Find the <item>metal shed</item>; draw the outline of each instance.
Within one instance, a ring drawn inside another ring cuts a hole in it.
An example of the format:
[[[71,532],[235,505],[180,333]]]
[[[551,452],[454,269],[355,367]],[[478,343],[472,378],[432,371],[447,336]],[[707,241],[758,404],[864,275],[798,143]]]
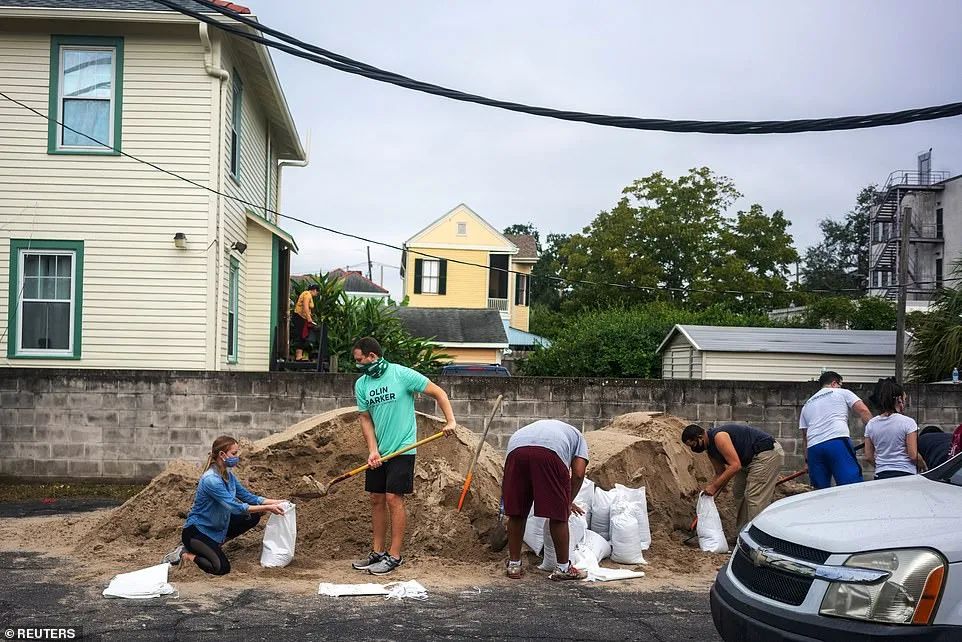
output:
[[[667,379],[700,379],[758,381],[815,381],[824,370],[836,370],[849,382],[874,382],[881,377],[894,376],[895,369],[896,333],[891,331],[830,330],[814,329],[698,326],[693,325],[675,325],[658,348],[662,361],[662,378]]]

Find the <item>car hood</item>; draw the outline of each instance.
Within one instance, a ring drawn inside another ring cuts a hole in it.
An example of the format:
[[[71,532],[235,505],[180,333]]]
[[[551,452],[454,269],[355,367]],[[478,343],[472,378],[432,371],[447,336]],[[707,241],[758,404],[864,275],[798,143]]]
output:
[[[854,484],[801,494],[775,502],[753,521],[756,527],[774,537],[834,553],[851,553],[889,548],[924,547],[937,549],[951,562],[962,562],[962,487],[914,475],[905,477]]]

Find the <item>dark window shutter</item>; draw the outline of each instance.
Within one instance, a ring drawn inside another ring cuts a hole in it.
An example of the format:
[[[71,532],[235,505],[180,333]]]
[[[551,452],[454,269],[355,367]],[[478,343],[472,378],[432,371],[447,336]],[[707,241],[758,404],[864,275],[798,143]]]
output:
[[[522,305],[522,292],[521,288],[522,280],[522,274],[515,274],[515,290],[514,305]]]
[[[524,306],[530,306],[531,282],[530,276],[526,275],[524,276],[525,284],[525,295]]]
[[[447,260],[441,258],[439,265],[438,295],[445,295],[446,293],[447,264]]]
[[[421,294],[422,290],[423,263],[423,259],[417,258],[415,259],[414,282],[414,294]]]

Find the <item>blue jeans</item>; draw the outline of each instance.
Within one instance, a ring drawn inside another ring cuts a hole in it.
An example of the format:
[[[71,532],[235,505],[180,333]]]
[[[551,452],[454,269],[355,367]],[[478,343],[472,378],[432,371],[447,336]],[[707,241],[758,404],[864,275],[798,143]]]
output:
[[[830,487],[833,477],[836,486],[860,482],[863,481],[862,471],[849,438],[841,437],[820,443],[807,449],[808,471],[809,477],[813,487],[819,489]]]

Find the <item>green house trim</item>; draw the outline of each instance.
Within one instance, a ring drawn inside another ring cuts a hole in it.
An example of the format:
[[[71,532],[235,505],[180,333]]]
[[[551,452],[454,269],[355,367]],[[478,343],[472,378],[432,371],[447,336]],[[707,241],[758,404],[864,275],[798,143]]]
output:
[[[50,68],[48,91],[48,154],[120,156],[122,148],[123,75],[124,59],[124,39],[120,37],[52,35],[51,39]],[[111,47],[115,48],[114,78],[113,148],[100,150],[70,147],[62,148],[58,143],[61,118],[59,100],[60,66],[60,50],[64,46],[86,46]]]
[[[10,239],[8,297],[7,354],[9,359],[53,360],[79,360],[82,355],[82,320],[83,286],[84,241],[58,240]],[[20,306],[21,293],[20,286],[20,251],[31,250],[60,250],[73,252],[75,256],[74,278],[73,285],[74,293],[72,354],[64,355],[50,355],[18,354],[19,334],[17,324],[17,316]]]

